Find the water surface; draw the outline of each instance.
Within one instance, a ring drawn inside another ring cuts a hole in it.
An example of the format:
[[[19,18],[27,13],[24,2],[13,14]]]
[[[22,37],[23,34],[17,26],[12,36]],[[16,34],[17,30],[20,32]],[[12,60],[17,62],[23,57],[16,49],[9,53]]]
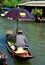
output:
[[[11,30],[15,32],[16,32],[16,28],[17,26],[16,21],[11,21],[0,17],[0,50],[2,50],[6,55],[7,53],[8,58],[7,59],[7,64],[10,65],[45,65],[45,23],[37,23],[23,22],[19,22],[19,26],[18,24],[19,29],[22,29],[27,38],[29,42],[28,41],[29,45],[28,43],[29,47],[30,50],[32,54],[33,55],[37,57],[33,59],[31,59],[28,61],[23,61],[19,62],[21,61],[14,58],[14,60],[11,55],[7,49],[6,46],[6,41],[5,37],[6,33],[7,30]]]

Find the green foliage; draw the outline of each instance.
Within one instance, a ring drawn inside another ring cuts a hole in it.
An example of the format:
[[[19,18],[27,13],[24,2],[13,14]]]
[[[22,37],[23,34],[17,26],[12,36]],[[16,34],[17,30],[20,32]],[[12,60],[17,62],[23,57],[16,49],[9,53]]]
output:
[[[3,0],[0,0],[0,8],[2,5]]]
[[[17,0],[4,0],[3,3],[4,6],[9,7],[15,7],[17,3],[18,4],[21,2]]]
[[[37,16],[42,16],[43,12],[43,9],[39,9],[35,8],[36,9],[32,9],[31,13],[36,17]]]

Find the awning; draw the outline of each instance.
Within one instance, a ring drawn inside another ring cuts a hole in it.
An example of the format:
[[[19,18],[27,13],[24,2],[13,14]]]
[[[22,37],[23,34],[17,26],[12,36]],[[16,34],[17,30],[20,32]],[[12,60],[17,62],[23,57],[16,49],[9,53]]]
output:
[[[45,6],[45,1],[32,1],[28,2],[19,4],[16,5],[18,6]]]

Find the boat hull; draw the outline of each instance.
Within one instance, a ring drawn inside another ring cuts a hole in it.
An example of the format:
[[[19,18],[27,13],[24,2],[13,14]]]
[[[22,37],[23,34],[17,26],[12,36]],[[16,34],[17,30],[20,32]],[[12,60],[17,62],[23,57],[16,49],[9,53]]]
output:
[[[24,56],[19,56],[19,55],[15,53],[14,56],[14,57],[22,60],[26,60],[34,58],[35,57],[30,54],[29,56],[26,56],[22,57]],[[7,43],[7,48],[12,55],[12,51],[8,44]]]
[[[15,53],[14,54],[15,58],[23,59],[24,60],[25,59],[26,60],[34,58],[34,56],[32,56],[32,53],[31,55],[30,51],[26,51],[30,53],[28,53],[28,56],[20,56],[19,54]],[[9,42],[8,34],[7,33],[6,38],[7,48],[12,54],[12,48],[10,47]],[[10,35],[10,34],[9,33],[9,35]],[[12,42],[11,41],[11,43],[12,43]]]

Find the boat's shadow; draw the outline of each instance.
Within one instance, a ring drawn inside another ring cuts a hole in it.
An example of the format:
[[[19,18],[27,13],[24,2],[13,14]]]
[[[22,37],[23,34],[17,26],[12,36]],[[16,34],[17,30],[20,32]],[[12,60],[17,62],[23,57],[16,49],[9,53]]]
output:
[[[30,61],[31,60],[23,60],[19,58],[12,58],[14,62],[14,64],[19,65],[32,65]]]

